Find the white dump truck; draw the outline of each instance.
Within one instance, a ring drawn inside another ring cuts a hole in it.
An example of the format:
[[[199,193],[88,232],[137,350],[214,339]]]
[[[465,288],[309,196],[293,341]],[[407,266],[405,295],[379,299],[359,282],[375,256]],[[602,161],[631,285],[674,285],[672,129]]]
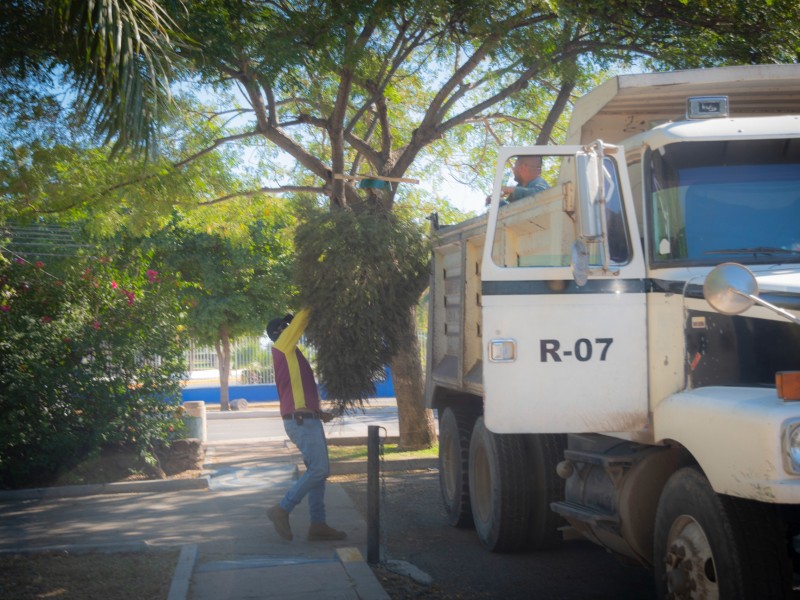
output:
[[[440,425],[440,484],[445,507],[453,526],[474,525],[482,544],[494,551],[551,547],[577,531],[621,558],[653,569],[660,598],[790,598],[800,523],[800,170],[800,64],[736,67],[614,77],[576,102],[565,146],[500,148],[492,203],[486,215],[436,230],[431,285],[426,400],[438,413]],[[552,176],[549,189],[515,202],[502,202],[501,192],[510,159],[539,154]]]

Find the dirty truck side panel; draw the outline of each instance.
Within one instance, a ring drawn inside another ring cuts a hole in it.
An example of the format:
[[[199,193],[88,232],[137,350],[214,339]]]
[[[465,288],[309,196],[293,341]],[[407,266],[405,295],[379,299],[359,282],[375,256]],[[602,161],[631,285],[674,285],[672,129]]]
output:
[[[485,215],[436,232],[437,242],[434,249],[430,295],[426,390],[427,407],[437,408],[445,394],[466,393],[480,397],[483,393],[482,379],[480,265],[486,221]]]

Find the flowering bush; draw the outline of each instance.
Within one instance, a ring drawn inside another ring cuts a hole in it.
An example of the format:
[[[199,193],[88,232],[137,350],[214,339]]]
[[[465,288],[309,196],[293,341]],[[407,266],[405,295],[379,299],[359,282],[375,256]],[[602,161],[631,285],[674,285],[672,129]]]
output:
[[[185,370],[180,335],[180,313],[175,284],[148,266],[124,264],[114,259],[70,259],[62,264],[31,262],[18,258],[8,261],[0,257],[0,488],[43,483],[99,449],[116,444],[132,444],[151,461],[157,440],[167,439],[182,424],[175,411],[180,398],[180,380]]]

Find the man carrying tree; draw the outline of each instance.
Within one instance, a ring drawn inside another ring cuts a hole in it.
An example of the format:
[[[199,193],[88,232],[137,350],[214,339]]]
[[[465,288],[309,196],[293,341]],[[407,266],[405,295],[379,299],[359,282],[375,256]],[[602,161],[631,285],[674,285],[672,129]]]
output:
[[[308,497],[311,524],[308,533],[308,541],[325,541],[346,539],[346,533],[332,528],[326,522],[324,498],[326,480],[330,473],[327,443],[322,423],[330,421],[334,415],[321,410],[318,389],[311,366],[297,346],[309,321],[309,312],[306,308],[294,316],[271,319],[267,327],[267,334],[273,342],[272,352],[275,377],[280,403],[280,410],[286,433],[302,454],[307,469],[278,504],[268,509],[267,514],[280,537],[288,541],[294,539],[288,516],[304,497]]]

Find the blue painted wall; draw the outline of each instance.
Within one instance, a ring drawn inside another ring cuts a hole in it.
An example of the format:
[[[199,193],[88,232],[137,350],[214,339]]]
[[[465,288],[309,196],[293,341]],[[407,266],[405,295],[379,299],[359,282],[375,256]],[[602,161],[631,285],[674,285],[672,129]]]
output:
[[[275,384],[250,384],[248,385],[229,385],[229,399],[233,400],[242,398],[249,402],[260,402],[279,401]],[[203,401],[207,404],[220,404],[220,393],[219,386],[208,386],[206,387],[188,387],[182,389],[182,402],[191,401]],[[387,376],[385,380],[376,383],[376,398],[393,398],[395,395],[391,371],[387,367]],[[321,392],[324,399],[325,395],[322,387]]]

